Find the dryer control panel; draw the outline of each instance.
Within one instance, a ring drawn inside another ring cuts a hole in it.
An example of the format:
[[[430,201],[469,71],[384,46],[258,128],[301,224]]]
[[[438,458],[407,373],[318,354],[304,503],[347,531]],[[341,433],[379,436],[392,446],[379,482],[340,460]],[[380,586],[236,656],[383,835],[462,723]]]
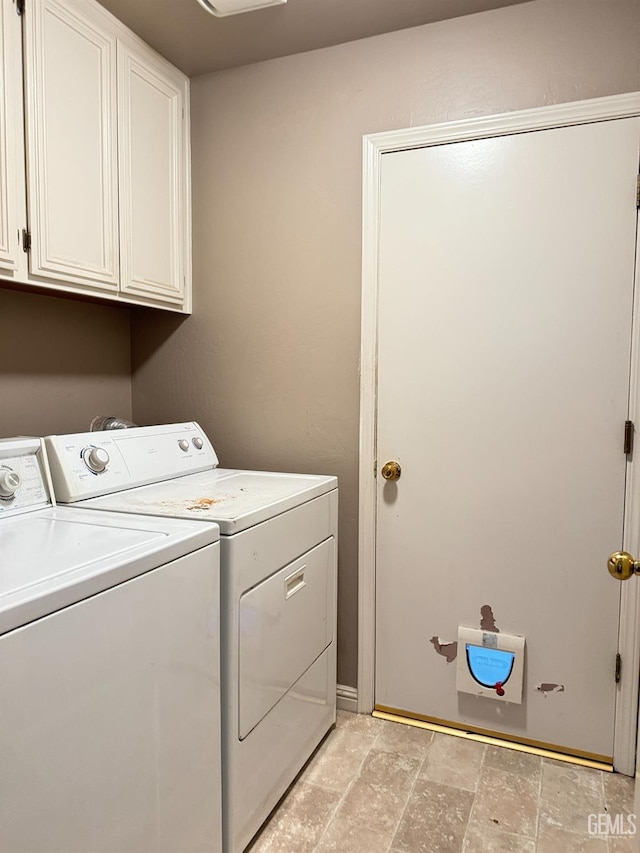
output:
[[[60,503],[69,503],[91,497],[95,497],[215,468],[218,462],[214,449],[204,432],[196,422],[184,423],[99,432],[91,432],[47,437],[45,441],[56,498]]]

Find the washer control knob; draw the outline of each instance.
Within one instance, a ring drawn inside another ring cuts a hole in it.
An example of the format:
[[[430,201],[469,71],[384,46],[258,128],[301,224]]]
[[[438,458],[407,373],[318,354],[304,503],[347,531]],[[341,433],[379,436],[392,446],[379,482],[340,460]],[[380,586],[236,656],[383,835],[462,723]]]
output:
[[[82,454],[83,460],[88,469],[97,474],[103,473],[106,469],[110,459],[109,454],[104,448],[98,447],[86,447]]]
[[[189,444],[187,440],[186,439],[182,439],[178,441],[178,444],[181,450],[185,452],[189,451]]]
[[[19,488],[21,483],[21,479],[20,474],[13,470],[9,469],[0,470],[0,497],[10,498],[14,496]]]
[[[201,437],[195,437],[191,440],[195,448],[199,450],[203,448],[203,441]]]

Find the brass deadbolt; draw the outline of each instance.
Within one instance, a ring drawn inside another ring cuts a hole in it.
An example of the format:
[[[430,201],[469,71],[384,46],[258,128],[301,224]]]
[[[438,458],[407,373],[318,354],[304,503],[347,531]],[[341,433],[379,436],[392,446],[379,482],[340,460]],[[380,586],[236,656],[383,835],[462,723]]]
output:
[[[382,468],[381,473],[383,478],[388,481],[397,481],[401,475],[401,465],[396,461],[388,461]]]
[[[640,562],[633,559],[632,555],[624,551],[617,551],[612,553],[608,560],[608,570],[613,577],[619,580],[627,580],[635,574],[640,574]]]

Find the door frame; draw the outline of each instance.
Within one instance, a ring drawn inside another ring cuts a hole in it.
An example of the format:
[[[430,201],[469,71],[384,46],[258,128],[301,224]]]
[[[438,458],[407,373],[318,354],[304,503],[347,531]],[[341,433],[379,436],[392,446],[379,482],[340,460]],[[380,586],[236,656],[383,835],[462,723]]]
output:
[[[370,714],[374,707],[375,673],[375,609],[377,464],[376,451],[378,309],[378,271],[380,216],[381,160],[383,154],[455,142],[631,117],[640,116],[640,92],[636,92],[527,110],[367,135],[363,137],[363,218],[360,401],[358,595],[358,712]],[[615,716],[614,759],[616,770],[633,775],[635,763],[640,673],[640,581],[622,584],[621,597],[619,647],[625,670],[631,674],[618,685]],[[625,497],[624,548],[636,556],[640,550],[640,447],[635,461],[628,465]],[[629,417],[640,428],[640,298],[634,298]],[[636,239],[636,292],[640,284],[640,239]]]

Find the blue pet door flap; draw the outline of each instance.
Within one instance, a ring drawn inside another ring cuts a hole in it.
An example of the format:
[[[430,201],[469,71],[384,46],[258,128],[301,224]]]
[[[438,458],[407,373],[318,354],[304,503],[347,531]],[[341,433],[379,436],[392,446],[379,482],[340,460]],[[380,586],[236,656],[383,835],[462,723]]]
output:
[[[516,703],[522,703],[523,663],[525,642],[523,637],[460,627],[458,634],[458,642],[457,691],[479,695]]]

